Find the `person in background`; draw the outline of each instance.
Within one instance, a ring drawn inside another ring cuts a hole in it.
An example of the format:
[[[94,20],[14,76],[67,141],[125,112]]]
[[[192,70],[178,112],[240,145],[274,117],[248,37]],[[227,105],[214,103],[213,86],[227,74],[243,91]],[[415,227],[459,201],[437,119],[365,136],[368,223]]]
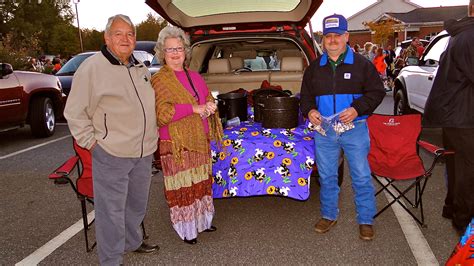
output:
[[[32,57],[31,59],[30,57],[29,63],[27,67],[27,70],[30,71],[37,72],[41,72],[39,68],[38,69],[38,64],[36,60],[36,58]]]
[[[360,53],[360,48],[359,44],[355,44],[353,47],[353,51],[357,53]]]
[[[92,154],[92,164],[97,251],[101,265],[116,265],[123,264],[123,254],[127,252],[150,253],[159,249],[158,245],[150,245],[143,242],[143,235],[140,226],[145,217],[151,180],[152,153],[157,149],[158,140],[155,111],[155,94],[150,82],[151,76],[145,65],[132,55],[136,42],[135,27],[128,16],[119,14],[109,18],[104,33],[105,44],[99,52],[85,60],[76,71],[64,113],[71,133],[79,146],[89,150]]]
[[[368,57],[369,61],[373,62],[374,59],[377,54],[378,46],[376,45],[372,45],[372,46],[369,53]]]
[[[214,209],[212,194],[212,167],[210,149],[210,139],[221,143],[223,132],[215,102],[204,80],[197,72],[189,70],[186,65],[190,55],[190,42],[188,37],[181,28],[168,26],[160,31],[155,48],[157,58],[164,64],[159,72],[155,73],[152,78],[152,84],[156,94],[156,103],[157,121],[160,128],[160,142],[159,147],[164,179],[165,197],[170,210],[171,223],[179,236],[186,244],[196,244],[199,232],[214,232],[217,228],[212,225],[215,210]]]
[[[425,48],[423,44],[420,40],[418,40],[417,53],[418,58],[422,56],[425,49]]]
[[[409,46],[405,49],[403,57],[404,61],[406,61],[406,59],[410,57],[414,57],[418,58],[419,57],[418,52],[418,47],[420,44],[419,38],[418,37],[414,37],[411,42]]]
[[[445,28],[451,37],[448,46],[440,58],[438,70],[424,110],[423,123],[424,127],[441,127],[443,130],[444,146],[454,150],[454,162],[447,161],[448,181],[448,190],[442,216],[452,219],[453,225],[460,235],[464,232],[474,215],[474,114],[474,4],[474,0],[470,0],[468,6],[468,16],[458,21],[450,20],[445,23]],[[454,163],[454,176],[449,168]]]
[[[53,67],[52,72],[53,75],[57,73],[61,68],[61,62],[59,58],[58,57],[54,57],[52,63]]]
[[[353,52],[346,44],[349,38],[347,30],[347,19],[341,15],[336,14],[323,18],[323,40],[325,51],[322,56],[313,61],[305,71],[301,88],[300,109],[313,125],[320,125],[323,117],[327,117],[339,113],[339,121],[347,125],[352,123],[354,128],[338,134],[331,126],[326,131],[326,137],[315,132],[315,155],[319,176],[320,187],[321,219],[315,224],[315,231],[319,233],[326,233],[336,224],[339,214],[339,207],[338,164],[342,149],[348,162],[351,175],[357,213],[357,222],[359,226],[359,237],[363,240],[372,240],[375,234],[373,226],[376,209],[376,204],[371,174],[367,157],[369,152],[370,144],[366,117],[371,114],[382,101],[385,95],[383,85],[373,64],[364,58],[364,56]]]
[[[372,62],[373,62],[377,71],[382,78],[385,78],[386,76],[386,70],[387,66],[385,62],[385,58],[386,56],[383,52],[383,48],[378,48],[376,52],[376,54]]]
[[[48,58],[49,59],[45,59],[45,62],[43,66],[43,73],[48,74],[52,74],[54,66],[53,65],[50,59]]]
[[[395,68],[394,61],[396,57],[395,51],[393,50],[392,45],[389,44],[384,51],[385,57],[385,62],[387,66],[386,73],[387,77],[389,77],[393,79],[395,78],[393,72]]]
[[[271,69],[273,70],[280,69],[280,62],[278,57],[276,53],[273,53],[270,57],[271,59],[269,64],[270,68]]]
[[[371,42],[367,42],[364,44],[364,48],[362,52],[361,51],[361,55],[363,55],[367,60],[372,61],[370,58],[370,54],[373,44]]]

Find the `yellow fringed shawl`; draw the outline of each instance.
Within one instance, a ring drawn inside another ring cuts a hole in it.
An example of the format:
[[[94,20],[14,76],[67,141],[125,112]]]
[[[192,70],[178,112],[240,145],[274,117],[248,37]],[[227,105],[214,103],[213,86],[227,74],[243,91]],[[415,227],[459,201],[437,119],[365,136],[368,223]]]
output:
[[[169,66],[165,65],[157,73],[152,76],[151,82],[155,91],[157,119],[158,126],[168,125],[169,132],[171,137],[172,146],[172,150],[174,158],[177,163],[183,164],[183,158],[182,153],[185,147],[188,150],[208,154],[210,149],[210,144],[205,132],[202,120],[199,114],[193,114],[176,121],[172,121],[175,111],[175,104],[197,104],[195,99],[179,81],[174,72]],[[216,113],[208,117],[209,129],[209,138],[220,145],[223,135],[223,131],[217,111]],[[209,91],[205,101],[215,101]]]

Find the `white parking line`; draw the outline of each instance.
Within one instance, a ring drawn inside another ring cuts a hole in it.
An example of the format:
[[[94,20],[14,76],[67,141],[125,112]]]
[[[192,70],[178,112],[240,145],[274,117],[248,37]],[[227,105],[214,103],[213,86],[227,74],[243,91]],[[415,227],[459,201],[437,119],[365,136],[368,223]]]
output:
[[[414,257],[417,262],[417,265],[440,265],[429,245],[426,239],[418,226],[417,222],[398,204],[394,203],[391,207],[400,225]],[[386,197],[389,202],[392,198],[390,194],[386,191],[383,191]],[[391,188],[388,189],[394,194],[392,195],[399,196],[398,192]],[[378,178],[385,185],[388,183],[382,178]]]
[[[57,236],[35,251],[27,257],[21,261],[15,264],[19,266],[28,265],[35,265],[39,264],[42,260],[48,256],[80,231],[83,230],[83,222],[82,218],[73,225],[65,230]],[[95,212],[91,211],[88,215],[88,219],[89,221],[93,220],[95,216]]]
[[[53,143],[61,140],[67,138],[71,137],[71,135],[67,135],[47,142],[42,143],[28,148],[18,151],[2,156],[0,156],[0,160],[4,159],[20,154],[37,148]]]

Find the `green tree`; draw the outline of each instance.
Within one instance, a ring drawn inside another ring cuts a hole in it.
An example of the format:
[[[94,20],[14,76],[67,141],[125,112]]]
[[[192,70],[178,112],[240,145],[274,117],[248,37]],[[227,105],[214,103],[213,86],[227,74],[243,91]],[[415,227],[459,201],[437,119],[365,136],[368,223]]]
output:
[[[150,41],[154,41],[157,39],[159,32],[168,24],[165,20],[160,17],[156,17],[154,16],[150,13],[148,13],[146,19],[140,23],[136,26],[137,32],[137,40],[143,41],[146,40]]]
[[[14,49],[11,45],[12,34],[5,34],[0,45],[0,63],[8,63],[12,65],[14,69],[21,69],[25,68],[28,62],[28,57],[27,53],[25,49]]]
[[[25,0],[21,1],[6,1],[7,3],[12,2],[13,4],[9,4],[2,8],[3,21],[0,29],[3,39],[6,34],[11,34],[10,45],[18,50],[26,50],[26,53],[31,56],[36,56],[40,54],[59,54],[66,56],[77,53],[79,49],[79,43],[77,40],[77,29],[72,24],[74,16],[69,1],[59,0],[45,0],[39,1]]]
[[[95,51],[100,50],[101,46],[105,43],[104,40],[104,32],[102,31],[98,31],[94,29],[92,30],[88,29],[84,29],[83,31],[82,29],[82,34],[84,50],[87,51]]]
[[[0,36],[5,37],[9,30],[8,29],[6,25],[7,22],[12,19],[12,13],[14,9],[15,11],[16,5],[13,1],[1,1],[0,6]]]

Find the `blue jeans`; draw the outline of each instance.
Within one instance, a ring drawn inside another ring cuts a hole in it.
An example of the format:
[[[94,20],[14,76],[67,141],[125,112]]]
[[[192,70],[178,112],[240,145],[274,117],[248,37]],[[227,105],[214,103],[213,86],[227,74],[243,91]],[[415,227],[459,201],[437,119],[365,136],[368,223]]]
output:
[[[315,133],[315,149],[316,161],[320,178],[320,194],[321,214],[322,218],[333,220],[337,220],[339,212],[338,204],[339,200],[338,171],[338,165],[341,148],[344,152],[346,158],[349,164],[350,174],[352,178],[352,186],[355,196],[355,202],[357,214],[357,222],[360,224],[373,224],[374,216],[376,212],[376,204],[370,168],[367,157],[370,149],[370,142],[366,120],[360,120],[353,122],[356,127],[339,135],[331,128],[326,132],[327,136],[323,136],[319,133]]]

